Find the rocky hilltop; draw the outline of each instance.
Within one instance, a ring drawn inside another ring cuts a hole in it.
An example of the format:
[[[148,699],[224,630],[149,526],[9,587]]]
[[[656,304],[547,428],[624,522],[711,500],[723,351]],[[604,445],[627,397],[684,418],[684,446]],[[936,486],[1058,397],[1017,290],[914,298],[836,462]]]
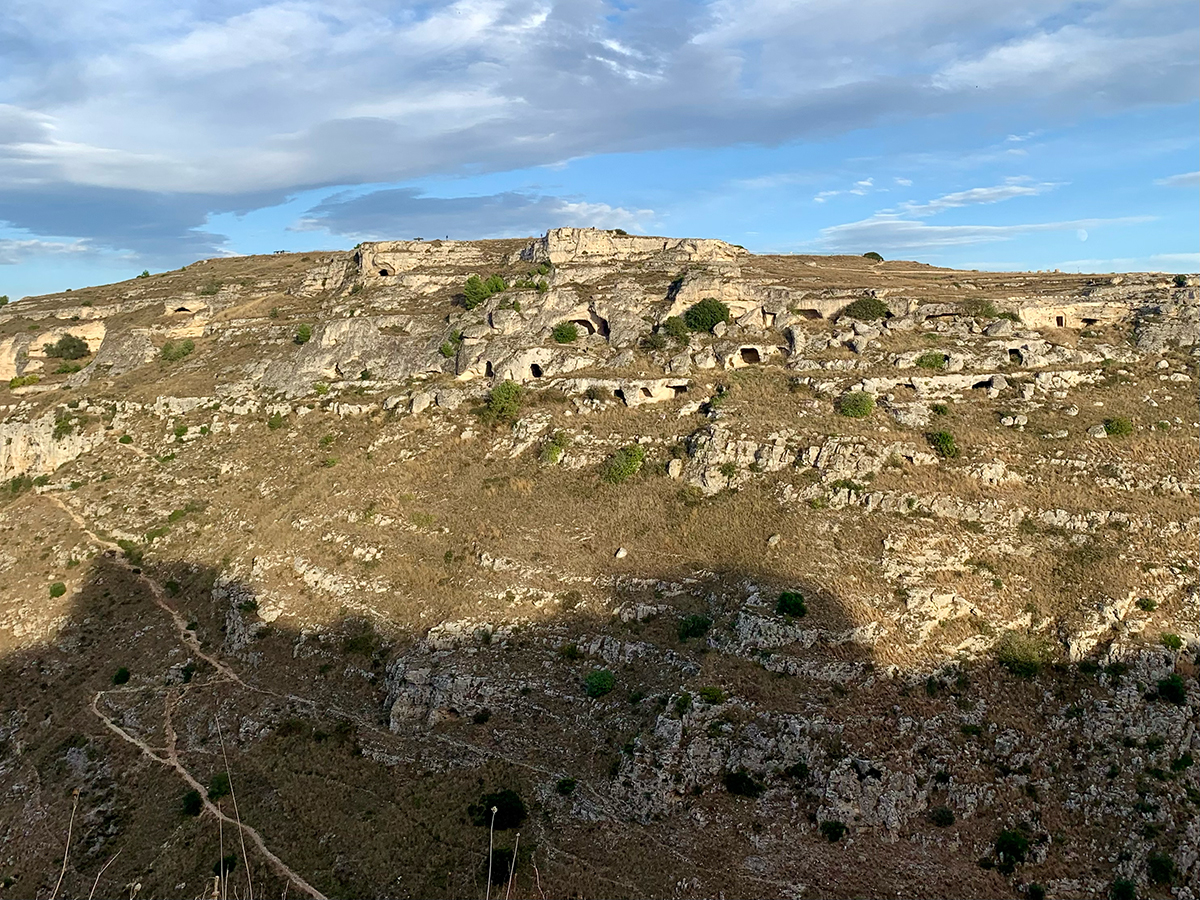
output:
[[[860,257],[759,256],[723,242],[559,228],[536,240],[376,242],[344,252],[216,259],[128,282],[21,300],[1,309],[0,529],[0,897],[71,895],[210,896],[222,874],[237,896],[481,896],[490,877],[513,896],[1200,896],[1200,687],[1198,313],[1195,276],[966,272]]]

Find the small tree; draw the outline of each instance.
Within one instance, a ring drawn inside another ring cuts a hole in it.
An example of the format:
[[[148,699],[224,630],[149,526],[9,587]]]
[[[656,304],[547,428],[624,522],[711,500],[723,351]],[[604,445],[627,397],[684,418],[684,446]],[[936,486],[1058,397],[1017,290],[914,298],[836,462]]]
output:
[[[310,341],[312,336],[312,326],[306,322],[298,326],[293,339],[297,345],[302,345]]]
[[[776,614],[794,617],[804,617],[807,613],[806,601],[801,593],[792,591],[783,591],[779,596],[776,607]]]
[[[486,410],[489,418],[496,422],[514,422],[520,411],[524,391],[520,385],[510,380],[506,380],[492,388],[488,396]]]
[[[890,312],[886,304],[874,297],[862,297],[846,306],[840,314],[861,321],[873,321],[886,318]]]
[[[587,695],[592,698],[598,698],[611,692],[615,686],[615,675],[607,669],[595,669],[586,676],[584,684]]]
[[[636,444],[621,448],[609,458],[605,465],[602,475],[603,480],[612,484],[620,484],[637,473],[642,467],[645,456],[644,448]]]
[[[48,343],[44,345],[43,351],[47,357],[74,360],[82,358],[88,355],[90,351],[86,340],[70,334],[64,334],[53,344]]]
[[[877,262],[881,262],[885,260],[880,254],[874,251],[870,251],[863,254],[864,258]]]
[[[679,316],[669,316],[659,327],[659,331],[675,342],[676,344],[683,345],[688,343],[690,335],[689,328],[683,317]]]
[[[730,321],[730,309],[726,304],[712,297],[708,297],[701,300],[689,308],[684,314],[683,318],[686,325],[692,332],[711,332],[718,323]]]
[[[563,344],[573,343],[579,338],[579,330],[576,324],[572,322],[563,322],[554,326],[551,333],[553,339],[556,343]]]

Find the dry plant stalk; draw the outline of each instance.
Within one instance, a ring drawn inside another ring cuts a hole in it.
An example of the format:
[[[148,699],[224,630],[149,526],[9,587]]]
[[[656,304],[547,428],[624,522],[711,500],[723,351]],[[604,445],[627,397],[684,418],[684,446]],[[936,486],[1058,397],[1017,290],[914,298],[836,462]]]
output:
[[[68,831],[62,866],[59,877],[54,890],[51,896],[51,900],[55,900],[62,883],[68,863],[70,843],[74,816],[76,812],[78,804],[80,792],[77,787],[73,792],[73,804],[71,814],[69,821]]]

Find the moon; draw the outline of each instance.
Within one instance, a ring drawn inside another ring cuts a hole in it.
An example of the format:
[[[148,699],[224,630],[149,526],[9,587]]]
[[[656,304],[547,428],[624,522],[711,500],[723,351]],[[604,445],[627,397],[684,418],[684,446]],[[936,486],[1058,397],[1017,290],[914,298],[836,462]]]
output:
[[[1078,229],[1076,233],[1078,238],[1082,242],[1087,241],[1088,237],[1088,233],[1086,229]]]

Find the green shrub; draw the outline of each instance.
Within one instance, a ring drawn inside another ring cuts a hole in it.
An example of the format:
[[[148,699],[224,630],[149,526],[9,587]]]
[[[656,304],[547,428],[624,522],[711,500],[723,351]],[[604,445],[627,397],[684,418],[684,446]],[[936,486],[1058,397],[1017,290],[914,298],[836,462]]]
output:
[[[1186,687],[1181,676],[1177,674],[1172,674],[1157,681],[1157,698],[1173,704],[1181,706],[1187,702]]]
[[[1183,643],[1182,639],[1178,634],[1168,633],[1163,633],[1160,637],[1160,641],[1164,647],[1176,651],[1182,649]]]
[[[723,782],[726,789],[731,794],[753,798],[759,797],[765,790],[765,786],[753,778],[743,767],[735,771],[726,771],[723,776]]]
[[[284,426],[284,418],[281,412],[277,411],[268,417],[267,422],[268,428],[271,430],[276,430]]]
[[[653,331],[643,335],[640,341],[640,345],[644,350],[655,351],[665,349],[668,343],[667,337],[658,331]]]
[[[677,716],[681,718],[692,708],[692,695],[686,691],[682,691],[677,697],[674,704],[674,709]]]
[[[930,810],[929,817],[931,823],[940,828],[949,827],[955,823],[956,818],[952,810],[943,805],[934,807]]]
[[[846,824],[837,820],[826,820],[821,822],[819,828],[822,835],[831,843],[835,843],[839,841],[847,834],[848,828]]]
[[[129,682],[130,678],[130,672],[128,668],[122,666],[117,669],[112,678],[112,683],[115,685],[123,685]]]
[[[212,296],[217,294],[220,290],[222,286],[222,282],[214,280],[210,280],[197,291],[200,296]]]
[[[609,693],[615,688],[615,675],[608,669],[595,669],[586,676],[584,680],[585,691],[590,698],[599,698]]]
[[[313,389],[318,396],[324,396],[329,393],[330,387],[328,383],[318,381],[313,384]]]
[[[127,445],[133,443],[133,439],[131,435],[127,434],[123,434],[118,440],[118,443]]]
[[[677,628],[677,634],[680,641],[686,641],[691,638],[697,638],[702,637],[708,632],[712,625],[712,620],[706,616],[691,614],[681,620]]]
[[[565,777],[560,779],[556,782],[555,789],[557,793],[563,796],[568,796],[572,794],[576,788],[577,784],[576,779]]]
[[[852,302],[842,309],[840,315],[866,322],[880,320],[888,317],[890,312],[886,304],[877,298],[869,297],[862,297]]]
[[[959,451],[954,436],[950,433],[946,431],[937,431],[926,435],[927,441],[935,452],[940,456],[944,458],[955,458],[959,456]]]
[[[573,322],[563,322],[554,326],[551,332],[551,336],[556,343],[563,344],[573,343],[579,338],[579,330],[577,325]]]
[[[231,784],[229,774],[225,772],[218,772],[212,776],[209,782],[207,794],[209,800],[214,801],[231,794]]]
[[[9,295],[0,295],[0,307],[6,306],[10,301]]]
[[[55,368],[53,374],[72,374],[81,370],[83,366],[77,363],[70,363],[64,362]]]
[[[1137,600],[1136,604],[1139,609],[1145,612],[1152,612],[1156,610],[1158,605],[1156,601],[1151,598],[1143,597]]]
[[[311,325],[307,323],[302,323],[297,328],[293,338],[294,343],[298,345],[302,345],[310,341],[312,337],[313,330]]]
[[[949,405],[946,403],[933,403],[930,408],[932,413],[941,416],[949,415]]]
[[[497,831],[516,829],[526,820],[528,813],[522,798],[510,788],[499,791],[482,795],[476,803],[468,806],[468,816],[472,824],[479,827],[490,827],[493,823]],[[493,820],[493,807],[496,811]]]
[[[633,444],[620,449],[610,456],[604,467],[602,474],[602,479],[611,484],[620,484],[627,480],[638,472],[642,467],[645,457],[645,450],[641,445]]]
[[[1185,752],[1171,762],[1171,770],[1175,772],[1182,772],[1194,765],[1195,761],[1193,755],[1189,752]]]
[[[1007,631],[996,644],[993,651],[997,661],[1015,675],[1024,678],[1031,678],[1040,673],[1043,667],[1051,661],[1052,654],[1049,642],[1043,637],[1023,634],[1015,631]]]
[[[1155,885],[1170,885],[1174,880],[1176,873],[1176,866],[1172,857],[1168,854],[1161,851],[1154,851],[1149,854],[1147,861],[1147,872],[1150,879]]]
[[[715,705],[723,703],[726,698],[724,693],[719,687],[713,686],[702,687],[698,693],[701,699],[708,704]]]
[[[805,599],[801,593],[792,591],[782,591],[778,598],[775,611],[780,615],[796,617],[804,617],[808,613]]]
[[[874,251],[870,251],[863,254],[864,258],[877,262],[882,262],[884,259],[880,254]]]
[[[119,538],[116,542],[122,551],[124,556],[129,563],[135,566],[139,566],[142,562],[144,554],[144,549],[137,543],[128,539],[123,539]]]
[[[522,403],[524,391],[520,385],[510,380],[505,380],[491,389],[486,404],[486,410],[488,418],[495,422],[513,422],[518,417]]]
[[[10,379],[9,384],[10,389],[34,385],[40,383],[40,377],[36,374],[29,374],[22,376],[17,376]]]
[[[49,593],[52,598],[57,598],[63,596],[66,592],[66,585],[62,582],[53,582],[49,588]]]
[[[915,365],[920,368],[932,370],[940,370],[945,368],[947,364],[947,359],[944,353],[937,351],[931,351],[922,354],[916,358]]]
[[[711,331],[718,323],[730,321],[730,311],[728,306],[715,298],[708,297],[701,300],[685,311],[683,318],[686,325],[690,331],[702,333]]]
[[[540,461],[549,465],[557,464],[561,458],[562,454],[570,442],[570,437],[565,432],[557,431],[547,442],[542,448],[540,454]]]
[[[181,360],[191,354],[194,350],[195,346],[193,340],[188,339],[178,342],[168,341],[164,344],[160,352],[160,358],[166,362],[173,362]]]
[[[681,345],[688,344],[690,337],[690,330],[687,323],[683,317],[679,316],[669,316],[659,327],[659,332],[663,334],[677,344]]]
[[[855,418],[864,418],[870,415],[875,407],[875,400],[871,394],[864,392],[853,392],[842,396],[838,401],[836,410],[843,416]]]
[[[494,294],[504,291],[507,287],[503,278],[497,274],[493,274],[485,280],[476,275],[470,276],[465,282],[463,291],[464,303],[467,309],[473,309],[477,307]]]
[[[450,335],[445,342],[443,342],[439,348],[441,355],[446,358],[453,358],[457,353],[462,341],[462,333],[458,330],[454,330]]]
[[[46,357],[70,360],[80,359],[88,355],[90,351],[86,340],[70,334],[63,334],[55,344],[46,344],[42,347]]]
[[[1112,882],[1109,889],[1109,894],[1110,900],[1137,900],[1136,884],[1132,880],[1118,877]]]
[[[1113,417],[1105,420],[1103,424],[1106,435],[1114,437],[1127,436],[1133,433],[1134,430],[1132,421],[1126,417]]]
[[[1030,847],[1029,839],[1022,831],[1014,829],[1008,829],[1000,831],[994,843],[994,852],[997,870],[1010,875],[1015,866],[1026,861]]]
[[[1182,274],[1176,274],[1173,278],[1173,285],[1178,288],[1182,288],[1187,286],[1188,282],[1187,276]]]
[[[187,791],[183,796],[182,803],[182,809],[184,814],[188,816],[195,817],[201,814],[203,807],[203,801],[200,793],[196,790],[192,789]]]

